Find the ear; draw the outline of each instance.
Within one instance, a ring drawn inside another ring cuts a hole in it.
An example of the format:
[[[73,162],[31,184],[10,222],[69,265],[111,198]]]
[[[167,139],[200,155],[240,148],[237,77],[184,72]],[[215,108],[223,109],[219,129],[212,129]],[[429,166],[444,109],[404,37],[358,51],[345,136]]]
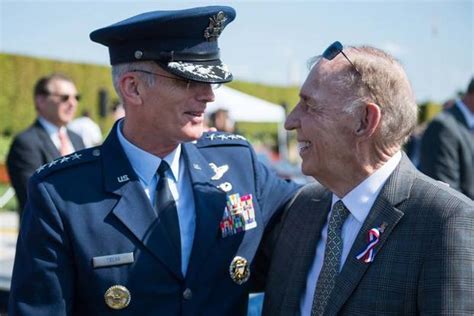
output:
[[[43,109],[46,107],[46,100],[47,96],[43,95],[36,95],[34,98],[35,109],[39,112],[44,110]]]
[[[123,99],[128,104],[142,104],[142,98],[139,85],[140,82],[136,75],[132,73],[126,73],[120,78],[119,85],[120,90],[122,94]]]
[[[381,109],[377,104],[373,103],[367,103],[364,107],[360,112],[358,125],[355,131],[356,136],[369,137],[376,131],[380,124],[381,118]]]

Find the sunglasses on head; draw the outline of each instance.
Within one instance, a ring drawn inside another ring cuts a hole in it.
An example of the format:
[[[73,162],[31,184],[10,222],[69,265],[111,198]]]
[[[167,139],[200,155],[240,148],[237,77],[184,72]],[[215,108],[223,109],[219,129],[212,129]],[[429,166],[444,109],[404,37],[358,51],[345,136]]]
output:
[[[353,63],[343,51],[343,45],[338,41],[336,41],[333,43],[323,52],[322,57],[328,60],[333,60],[337,55],[342,54],[345,58],[351,65],[356,72],[360,76],[361,80],[368,89],[370,92],[374,97],[376,102],[380,105],[373,90],[366,82],[362,80],[362,76],[363,77],[361,73]]]
[[[75,99],[75,100],[79,102],[81,98],[81,95],[77,94],[75,95],[61,94],[51,93],[47,92],[46,95],[51,96],[53,96],[58,97],[61,102],[65,102],[69,100],[71,97]]]

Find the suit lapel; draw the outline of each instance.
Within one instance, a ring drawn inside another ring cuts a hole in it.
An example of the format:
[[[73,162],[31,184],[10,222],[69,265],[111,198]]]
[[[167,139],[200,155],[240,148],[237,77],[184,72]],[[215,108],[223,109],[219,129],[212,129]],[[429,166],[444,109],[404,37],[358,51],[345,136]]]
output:
[[[414,167],[407,158],[404,153],[402,159],[399,165],[388,179],[381,191],[360,230],[349,253],[342,270],[337,279],[331,296],[328,302],[326,310],[326,315],[336,315],[358,285],[366,271],[370,268],[371,264],[357,259],[356,256],[365,249],[368,241],[368,231],[373,228],[378,228],[383,224],[385,228],[384,232],[380,235],[380,239],[375,248],[375,260],[377,260],[377,255],[383,248],[391,233],[400,220],[404,215],[403,211],[396,208],[397,205],[408,198],[414,179]]]
[[[183,279],[181,270],[180,259],[180,254],[177,248],[175,248],[168,236],[166,229],[157,219],[157,215],[144,191],[119,142],[117,137],[116,124],[102,146],[102,157],[104,176],[105,190],[119,196],[118,201],[112,211],[114,215],[143,245],[147,249],[155,256],[178,278]]]
[[[68,136],[70,140],[72,145],[73,145],[74,151],[78,151],[85,148],[83,147],[85,147],[81,137],[78,135],[69,130],[67,130]]]
[[[226,193],[219,189],[211,183],[211,178],[214,174],[207,161],[192,143],[182,144],[184,158],[190,174],[193,190],[196,212],[196,225],[194,239],[188,270],[188,275],[193,275],[194,271],[202,268],[200,265],[204,262],[208,253],[213,247],[220,237],[219,232],[219,224],[222,219],[226,203]]]
[[[37,134],[39,139],[42,144],[42,149],[46,159],[45,163],[49,162],[61,156],[59,151],[54,144],[46,131],[39,121],[36,121],[34,125],[35,129],[37,130]]]
[[[282,256],[287,260],[286,266],[290,267],[289,272],[288,281],[282,301],[291,313],[289,314],[298,314],[300,299],[304,293],[306,282],[310,268],[314,260],[317,244],[320,238],[321,231],[326,221],[327,215],[330,209],[331,199],[331,193],[327,190],[320,198],[314,198],[315,194],[310,194],[308,199],[301,199],[294,204],[291,208],[296,211],[290,212],[292,216],[285,221],[285,225],[289,232],[293,232],[297,235],[292,239],[296,241],[293,248],[287,249],[285,247],[285,252],[290,251]],[[291,237],[289,236],[284,236],[286,229],[282,234],[281,238]],[[311,190],[316,189],[312,185]]]

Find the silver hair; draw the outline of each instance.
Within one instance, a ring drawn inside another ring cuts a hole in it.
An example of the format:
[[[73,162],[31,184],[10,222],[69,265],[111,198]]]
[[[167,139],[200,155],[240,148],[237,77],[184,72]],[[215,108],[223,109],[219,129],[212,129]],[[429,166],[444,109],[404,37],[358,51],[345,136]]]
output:
[[[113,85],[116,92],[119,97],[120,101],[123,102],[123,97],[120,90],[120,80],[122,76],[126,73],[131,71],[136,70],[152,71],[154,63],[150,61],[145,61],[141,62],[137,62],[117,64],[112,66],[112,75]],[[144,73],[138,73],[148,87],[150,87],[154,85],[156,81],[155,77]]]
[[[379,105],[382,113],[380,133],[380,141],[384,146],[401,145],[406,142],[417,125],[418,117],[418,109],[411,85],[401,64],[394,57],[379,49],[366,46],[360,47],[347,47],[343,50],[358,70],[358,73],[342,55],[340,61],[343,67],[332,82],[336,91],[340,91],[340,101],[346,105],[344,111],[355,115],[366,102],[373,102]],[[315,57],[312,62],[318,62],[322,57]]]

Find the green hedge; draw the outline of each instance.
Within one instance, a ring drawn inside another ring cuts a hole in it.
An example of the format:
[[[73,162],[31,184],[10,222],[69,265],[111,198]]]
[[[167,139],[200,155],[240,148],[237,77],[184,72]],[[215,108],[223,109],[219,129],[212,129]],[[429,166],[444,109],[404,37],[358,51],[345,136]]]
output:
[[[109,67],[65,62],[8,54],[0,54],[0,133],[4,135],[11,135],[17,133],[31,124],[36,115],[33,104],[33,88],[38,78],[54,72],[64,73],[72,78],[83,98],[79,105],[78,114],[84,109],[88,109],[91,113],[91,115],[101,126],[105,130],[110,127],[111,122],[99,118],[98,107],[98,93],[99,89],[105,89],[112,98],[116,98],[113,88],[110,74]]]
[[[36,115],[33,105],[32,96],[33,87],[38,78],[54,72],[64,73],[72,78],[82,96],[79,106],[78,113],[85,109],[90,111],[93,119],[99,122],[103,131],[108,131],[113,121],[108,118],[104,119],[99,117],[99,104],[98,94],[100,89],[107,91],[109,96],[109,103],[117,98],[113,88],[110,72],[110,67],[86,64],[74,63],[44,59],[10,54],[0,53],[0,135],[13,135],[30,125]],[[286,87],[270,86],[239,81],[228,84],[229,86],[241,91],[278,104],[284,103],[292,105],[296,104],[298,97],[298,87]]]

